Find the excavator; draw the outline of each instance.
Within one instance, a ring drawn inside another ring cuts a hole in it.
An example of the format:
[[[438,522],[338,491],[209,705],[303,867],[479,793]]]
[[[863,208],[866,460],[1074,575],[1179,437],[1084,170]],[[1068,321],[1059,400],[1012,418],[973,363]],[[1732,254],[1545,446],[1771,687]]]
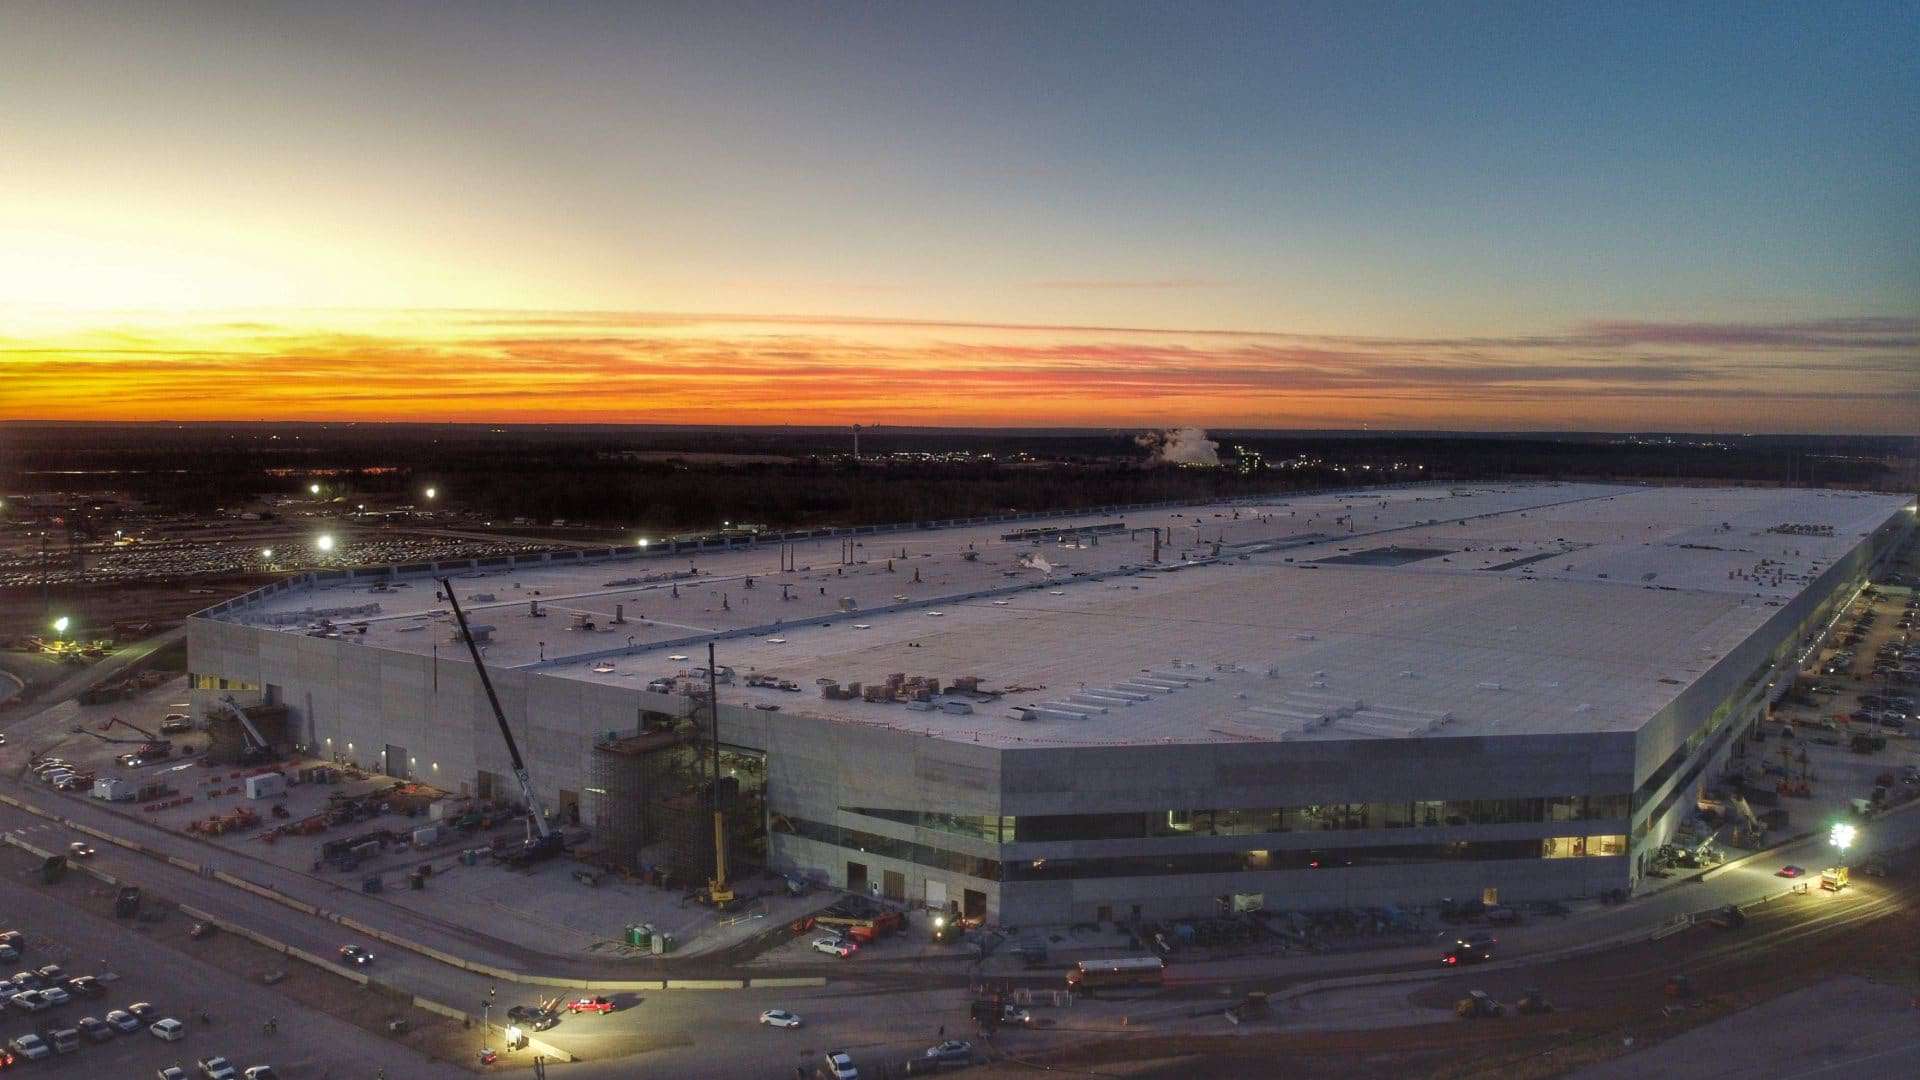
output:
[[[530,774],[520,753],[482,659],[481,653],[453,590],[450,579],[442,578],[440,583],[455,616],[461,636],[467,646],[508,751],[512,770],[526,804],[528,815],[528,836],[520,848],[504,857],[509,864],[522,865],[545,860],[565,851],[564,838],[548,823],[546,811],[531,782]]]

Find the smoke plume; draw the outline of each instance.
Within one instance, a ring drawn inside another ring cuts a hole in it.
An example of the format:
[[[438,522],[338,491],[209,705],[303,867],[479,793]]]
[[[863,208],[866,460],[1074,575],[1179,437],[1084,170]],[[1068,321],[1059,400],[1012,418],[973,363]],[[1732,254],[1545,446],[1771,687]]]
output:
[[[1218,444],[1208,438],[1204,429],[1189,427],[1142,434],[1136,437],[1136,444],[1151,451],[1151,463],[1202,466],[1217,466],[1221,464],[1217,452]]]

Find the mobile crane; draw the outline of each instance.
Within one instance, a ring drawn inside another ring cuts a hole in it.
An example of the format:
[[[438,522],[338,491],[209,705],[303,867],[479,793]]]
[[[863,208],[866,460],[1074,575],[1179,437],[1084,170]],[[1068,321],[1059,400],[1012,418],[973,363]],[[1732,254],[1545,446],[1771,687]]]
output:
[[[461,636],[467,646],[509,753],[512,770],[528,809],[528,836],[519,851],[509,856],[507,861],[521,864],[545,860],[564,851],[564,839],[548,823],[545,808],[532,785],[529,772],[519,751],[482,659],[480,651],[452,588],[450,579],[442,578],[440,583],[455,616]]]
[[[735,899],[727,874],[727,833],[721,799],[717,686],[717,667],[713,642],[709,642],[709,662],[707,670],[709,684],[709,706],[712,729],[712,784],[710,789],[715,849],[715,863],[714,876],[709,882],[708,899],[718,908],[724,908]]]

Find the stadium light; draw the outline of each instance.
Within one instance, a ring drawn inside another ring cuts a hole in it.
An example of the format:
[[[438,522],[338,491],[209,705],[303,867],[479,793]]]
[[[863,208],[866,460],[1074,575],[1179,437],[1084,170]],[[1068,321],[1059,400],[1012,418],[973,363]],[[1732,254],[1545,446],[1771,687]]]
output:
[[[57,635],[64,635],[67,631],[70,625],[70,621],[67,616],[63,615],[58,617],[53,621],[52,626]]]
[[[1834,824],[1831,829],[1829,837],[1830,843],[1843,854],[1853,843],[1857,835],[1857,830],[1854,825],[1842,822]]]

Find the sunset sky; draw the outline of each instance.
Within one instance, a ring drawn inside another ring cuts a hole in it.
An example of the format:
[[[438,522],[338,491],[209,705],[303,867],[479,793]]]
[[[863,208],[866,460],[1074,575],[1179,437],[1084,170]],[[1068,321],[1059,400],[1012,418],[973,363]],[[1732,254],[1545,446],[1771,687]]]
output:
[[[1920,427],[1920,28],[1911,5],[1024,4],[123,4],[0,2],[0,419],[375,419],[488,421],[1766,430],[1912,433]]]

